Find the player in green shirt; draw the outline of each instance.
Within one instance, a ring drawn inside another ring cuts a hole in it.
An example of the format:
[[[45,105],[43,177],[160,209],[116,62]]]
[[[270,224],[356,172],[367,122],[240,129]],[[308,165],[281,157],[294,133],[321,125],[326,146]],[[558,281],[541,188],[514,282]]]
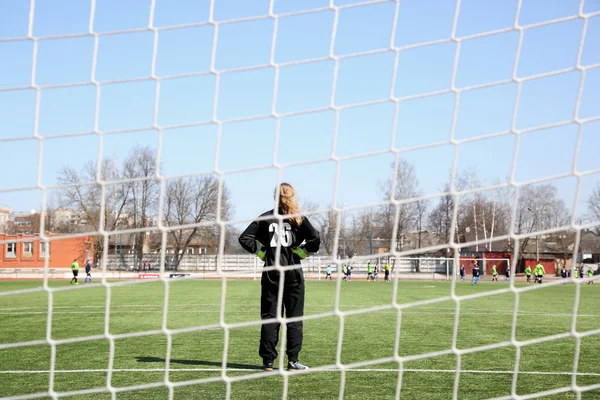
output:
[[[588,284],[592,284],[594,283],[593,279],[592,281],[593,273],[591,266],[589,269],[588,267],[587,274],[588,280]]]
[[[573,274],[574,278],[578,278],[579,274],[579,270],[575,267],[573,271]]]
[[[534,271],[535,278],[537,283],[541,284],[543,276],[545,273],[544,267],[538,261],[538,263],[535,268]]]
[[[367,266],[367,271],[368,275],[367,277],[367,281],[372,280],[374,280],[373,275],[373,268],[370,262],[369,262]]]
[[[73,275],[73,277],[71,281],[71,284],[75,284],[78,285],[78,281],[77,277],[78,275],[79,267],[77,259],[74,259],[74,261],[71,266]]]
[[[529,265],[528,264],[525,270],[526,278],[527,278],[527,282],[528,284],[530,283],[531,273],[532,273],[531,269]]]
[[[498,281],[497,276],[497,274],[496,265],[493,265],[492,268],[492,281]]]

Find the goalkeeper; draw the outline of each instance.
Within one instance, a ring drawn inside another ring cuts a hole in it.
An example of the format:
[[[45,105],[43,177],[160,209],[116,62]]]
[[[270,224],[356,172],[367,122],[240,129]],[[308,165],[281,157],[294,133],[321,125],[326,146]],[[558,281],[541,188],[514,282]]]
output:
[[[279,187],[278,214],[285,217],[281,223],[271,210],[261,215],[259,220],[253,221],[239,237],[239,243],[247,251],[255,254],[265,262],[264,267],[281,266],[284,273],[282,304],[287,318],[303,317],[305,291],[304,278],[301,266],[301,259],[305,258],[309,252],[317,252],[320,245],[319,234],[306,217],[300,216],[294,189],[290,184],[282,183]],[[276,319],[278,312],[283,315],[283,311],[277,309],[280,280],[280,272],[276,270],[265,270],[261,277],[261,320]],[[259,352],[263,360],[263,370],[272,372],[274,361],[278,355],[276,348],[279,338],[280,323],[276,322],[262,323]],[[287,370],[301,370],[309,368],[299,362],[298,357],[303,341],[303,321],[287,322],[287,342],[286,351],[288,359]],[[279,260],[275,259],[277,247],[281,247]]]

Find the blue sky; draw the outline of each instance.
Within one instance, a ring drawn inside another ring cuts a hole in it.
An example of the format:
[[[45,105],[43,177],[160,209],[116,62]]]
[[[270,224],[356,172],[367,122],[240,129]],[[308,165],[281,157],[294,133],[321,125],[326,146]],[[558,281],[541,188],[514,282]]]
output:
[[[454,155],[454,145],[440,143],[450,140],[455,94],[447,93],[398,103],[389,102],[341,110],[336,145],[334,150],[335,113],[332,109],[280,119],[278,146],[274,146],[277,127],[276,118],[222,124],[219,154],[217,150],[218,128],[214,124],[162,130],[161,157],[164,175],[212,173],[218,156],[218,168],[224,171],[261,167],[253,171],[224,174],[236,207],[235,219],[249,219],[270,207],[279,171],[271,166],[274,159],[281,164],[320,161],[282,169],[281,178],[295,184],[301,197],[327,206],[334,197],[335,162],[329,160],[332,154],[343,157],[390,150],[393,141],[395,150],[437,144],[401,154],[415,166],[422,191],[429,196],[439,192],[448,178]],[[93,84],[64,88],[59,85],[91,81],[93,39],[89,37],[39,40],[35,81],[39,86],[58,85],[41,91],[38,133],[43,137],[42,185],[55,185],[56,172],[63,164],[78,167],[98,156],[99,135],[93,134],[57,139],[57,135],[93,131],[96,94]],[[0,41],[0,151],[5,170],[0,185],[0,202],[22,211],[40,207],[41,190],[10,190],[37,185],[39,140],[34,139],[35,90],[1,90],[29,85],[32,77],[32,41]],[[521,78],[574,66],[583,25],[582,19],[525,30],[517,72]],[[570,125],[521,134],[515,179],[519,182],[570,172],[576,147],[578,125]],[[518,130],[572,119],[580,80],[578,71],[524,82],[516,122]],[[456,76],[457,89],[511,78],[519,35],[515,31],[463,41]],[[401,50],[393,96],[406,97],[450,88],[456,46],[455,42]],[[461,140],[510,129],[517,84],[507,84],[462,92],[453,138]],[[394,69],[393,51],[340,60],[334,101],[337,106],[389,99]],[[276,75],[272,67],[221,74],[216,117],[220,121],[270,114]],[[277,114],[329,107],[331,97],[335,62],[326,60],[280,68],[275,106]],[[388,47],[392,33],[395,3],[390,2],[340,10],[334,50],[339,56]],[[161,79],[158,125],[171,126],[212,120],[215,80],[213,75]],[[269,64],[274,23],[272,19],[220,24],[214,66],[218,71]],[[279,18],[274,60],[278,64],[328,56],[335,12],[327,11]],[[155,91],[154,80],[101,85],[99,129],[105,131],[152,127]],[[159,31],[156,75],[162,77],[210,70],[214,27],[209,25]],[[154,35],[148,31],[100,37],[96,71],[97,81],[124,80],[150,76]],[[450,38],[456,0],[402,0],[396,27],[395,47]],[[390,178],[394,154],[390,152],[341,161],[336,200],[352,207],[381,200],[378,182]],[[510,134],[459,145],[458,169],[476,168],[485,184],[509,175],[517,136]],[[32,35],[39,37],[87,32],[91,2],[79,0],[37,0]],[[460,37],[513,26],[517,0],[492,1],[462,0],[456,35]],[[151,0],[96,0],[94,31],[108,32],[147,27]],[[156,0],[155,21],[157,28],[208,21],[209,0]],[[523,0],[519,23],[525,25],[577,14],[579,0]],[[0,0],[0,40],[27,36],[29,0]],[[133,133],[104,134],[103,157],[124,158],[136,143],[157,147],[160,133],[148,129]],[[216,21],[268,15],[269,0],[216,0],[214,14]],[[600,169],[600,120],[584,124],[577,165],[580,172]],[[600,116],[600,68],[587,71],[578,118]],[[600,63],[600,16],[590,17],[581,61],[583,66]],[[327,0],[275,1],[274,13],[285,13],[328,6]],[[556,181],[562,197],[571,205],[575,191],[574,177]],[[600,179],[598,173],[582,179],[580,206]],[[583,12],[600,12],[600,0],[586,0]],[[336,0],[336,6],[358,2]],[[396,111],[399,117],[395,131],[393,124]]]

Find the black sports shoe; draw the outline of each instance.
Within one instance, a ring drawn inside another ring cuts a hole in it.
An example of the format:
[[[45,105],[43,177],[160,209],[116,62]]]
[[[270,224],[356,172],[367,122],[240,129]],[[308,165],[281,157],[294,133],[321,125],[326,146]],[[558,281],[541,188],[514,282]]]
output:
[[[288,370],[304,370],[309,369],[308,367],[302,364],[298,361],[288,361],[287,371]]]
[[[263,369],[265,371],[273,371],[273,362],[263,362],[262,370]]]

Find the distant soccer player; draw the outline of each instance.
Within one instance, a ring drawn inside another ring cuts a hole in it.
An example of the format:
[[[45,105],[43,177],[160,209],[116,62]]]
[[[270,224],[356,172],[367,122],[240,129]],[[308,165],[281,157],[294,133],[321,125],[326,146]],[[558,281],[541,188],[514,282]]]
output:
[[[256,255],[265,262],[264,267],[280,266],[285,267],[283,284],[282,303],[286,318],[295,318],[304,316],[305,292],[305,285],[301,262],[310,253],[318,252],[320,245],[319,232],[312,226],[307,217],[300,215],[294,188],[289,184],[281,182],[275,195],[278,200],[278,214],[284,216],[282,221],[275,217],[275,209],[263,213],[260,220],[253,221],[240,236],[238,241],[245,250]],[[283,313],[283,309],[278,309],[278,296],[281,275],[279,271],[263,271],[261,278],[260,316],[262,320],[272,320]],[[273,370],[273,364],[278,355],[277,350],[280,326],[279,322],[270,322],[261,325],[259,354],[263,361],[263,370],[268,371]],[[309,368],[299,362],[298,357],[303,341],[303,321],[287,322],[287,342],[286,351],[288,359],[287,370],[304,370]],[[275,259],[278,246],[280,249],[279,260]]]
[[[464,281],[465,277],[465,269],[464,265],[461,265],[460,268],[460,273],[461,281]]]
[[[388,263],[386,263],[384,269],[384,280],[385,282],[389,282],[390,280],[390,268]]]
[[[473,269],[472,274],[473,274],[471,282],[471,285],[476,284],[477,284],[480,278],[480,268],[476,260],[474,261],[473,262]]]
[[[507,266],[505,273],[506,278],[506,282],[509,282],[510,280],[510,276],[511,272],[510,270],[510,266],[511,265]]]
[[[348,280],[348,271],[346,263],[345,265],[344,263],[342,268],[343,276],[344,274],[343,280],[346,281]]]
[[[370,262],[367,265],[367,281],[371,280],[375,280],[373,278],[373,268]]]
[[[74,261],[71,266],[73,275],[73,277],[70,283],[78,285],[78,278],[79,267],[78,260],[76,259],[74,259]]]
[[[353,269],[351,265],[348,264],[347,267],[347,274],[348,280],[352,281],[352,269]]]
[[[535,279],[537,283],[542,284],[542,279],[545,272],[544,268],[540,262],[538,260],[538,262],[534,270]]]
[[[577,279],[579,274],[579,271],[576,266],[573,271],[573,275],[575,279]],[[576,280],[575,283],[577,283]]]
[[[379,272],[379,264],[375,263],[375,265],[373,267],[373,279],[374,277],[376,281],[377,279],[377,277],[374,275],[377,275]]]
[[[331,267],[329,264],[326,269],[326,275],[325,280],[330,279],[328,280],[332,280],[331,271]]]
[[[594,284],[593,277],[593,272],[591,267],[589,267],[587,271],[588,283],[589,284]]]
[[[530,282],[532,271],[529,265],[528,264],[525,270],[525,271],[526,276],[527,280],[528,285]]]
[[[492,281],[498,281],[497,274],[496,265],[493,265],[492,268]]]
[[[84,281],[84,283],[92,283],[91,270],[92,267],[89,258],[86,262],[85,269],[86,273],[86,277]]]
[[[561,276],[563,280],[563,284],[566,284],[567,280],[567,271],[565,267],[564,265],[561,271]]]

